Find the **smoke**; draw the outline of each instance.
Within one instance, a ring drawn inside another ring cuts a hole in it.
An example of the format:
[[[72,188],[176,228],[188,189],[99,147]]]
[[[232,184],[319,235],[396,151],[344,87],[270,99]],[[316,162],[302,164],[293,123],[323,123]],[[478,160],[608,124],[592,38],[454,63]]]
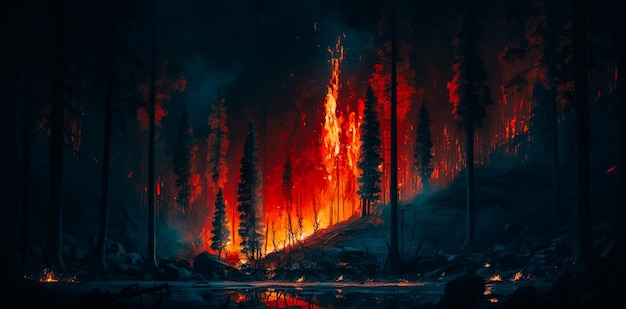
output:
[[[343,43],[352,66],[358,66],[367,43],[373,33],[380,10],[375,2],[312,0],[297,1],[283,0],[258,1],[250,0],[220,1],[185,1],[159,0],[156,9],[157,28],[159,44],[171,61],[188,78],[188,86],[183,99],[191,109],[190,120],[194,126],[205,126],[208,107],[218,87],[224,87],[229,110],[238,111],[232,114],[231,123],[245,123],[248,118],[257,118],[263,108],[278,116],[286,107],[293,104],[307,88],[310,95],[319,98],[318,102],[322,102],[329,73],[328,55],[327,48],[335,44],[338,36],[346,36]],[[146,19],[148,14],[141,14],[137,20]]]

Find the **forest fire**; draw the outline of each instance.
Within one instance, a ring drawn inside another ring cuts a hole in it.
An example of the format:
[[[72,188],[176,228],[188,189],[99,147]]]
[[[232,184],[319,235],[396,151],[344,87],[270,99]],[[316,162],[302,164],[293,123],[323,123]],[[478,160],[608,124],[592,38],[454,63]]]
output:
[[[271,132],[264,135],[264,144],[282,146],[266,150],[261,159],[263,163],[263,219],[264,231],[263,254],[284,250],[299,243],[309,235],[359,214],[358,179],[360,172],[357,166],[360,149],[360,126],[363,118],[364,90],[352,86],[360,76],[341,76],[342,66],[347,54],[342,44],[343,35],[337,36],[336,44],[328,48],[330,72],[325,95],[316,112],[323,115],[309,115],[302,110],[293,123],[293,132],[271,133],[274,130],[282,130],[278,124],[269,123],[266,130]],[[487,124],[477,130],[475,135],[476,165],[488,165],[492,153],[497,152],[507,156],[519,156],[520,146],[531,139],[529,118],[532,113],[532,92],[509,94],[504,86],[500,84],[498,93],[500,97],[488,112]],[[417,175],[413,155],[415,144],[416,111],[423,102],[415,102],[416,92],[408,58],[411,48],[403,45],[400,49],[400,65],[398,90],[400,103],[399,135],[398,186],[401,199],[413,196],[422,190],[422,181]],[[435,186],[443,187],[464,168],[464,152],[462,135],[452,116],[455,95],[454,78],[448,83],[451,106],[444,115],[434,113],[431,129],[433,144],[433,170],[430,180]],[[383,149],[390,148],[387,84],[391,75],[387,66],[389,44],[385,44],[377,52],[379,59],[368,82],[377,97]],[[230,235],[226,250],[233,253],[240,251],[240,240],[236,230],[239,223],[236,198],[233,193],[225,196],[226,209]],[[390,157],[389,151],[382,152],[384,158],[381,203],[388,202],[389,165]],[[211,242],[211,216],[207,216],[201,233],[203,244],[198,247],[198,251],[216,252],[208,247]],[[238,171],[236,160],[220,163],[223,168],[218,186],[232,186],[236,179],[225,180],[225,172]],[[200,181],[198,167],[193,165],[194,198],[199,196]],[[321,129],[310,128],[310,118],[320,120]],[[211,198],[206,201],[211,215],[215,208]],[[356,95],[351,97],[341,94],[347,88]],[[207,191],[214,196],[214,184],[208,184]]]
[[[131,134],[132,152],[122,146],[115,158],[124,169],[124,177],[136,192],[140,205],[146,208],[152,197],[161,220],[177,233],[178,240],[190,247],[187,257],[206,251],[238,264],[248,260],[240,255],[242,239],[239,230],[241,224],[237,187],[240,169],[242,129],[237,127],[243,115],[248,116],[258,125],[259,168],[261,172],[258,216],[262,237],[262,254],[289,249],[301,244],[305,238],[331,226],[360,215],[359,177],[361,172],[358,168],[366,89],[371,87],[376,100],[383,156],[380,206],[389,202],[391,130],[390,118],[391,48],[387,13],[381,15],[370,39],[379,40],[366,49],[347,48],[363,44],[363,39],[351,46],[351,29],[342,25],[321,37],[324,27],[316,19],[313,28],[320,52],[313,57],[320,62],[299,71],[290,66],[281,68],[289,83],[277,85],[278,91],[260,91],[264,100],[279,103],[251,105],[243,100],[252,96],[236,97],[240,100],[228,106],[229,94],[219,87],[213,102],[193,102],[203,107],[203,127],[193,127],[188,119],[181,117],[180,131],[172,130],[173,117],[187,108],[184,95],[189,90],[187,77],[170,75],[177,59],[166,55],[149,78],[140,78],[133,86],[139,102],[133,104],[135,125]],[[443,188],[466,167],[465,137],[455,118],[460,102],[460,64],[446,62],[446,68],[437,64],[434,56],[420,55],[413,31],[421,31],[405,17],[398,23],[397,62],[398,189],[400,204],[406,204],[418,194],[425,192],[424,177],[419,176],[415,155],[419,108],[428,107],[430,115],[428,133],[432,141],[432,172],[428,177],[435,190]],[[490,61],[502,66],[489,66],[489,95],[495,103],[487,108],[484,120],[474,133],[475,165],[486,166],[497,155],[514,156],[522,162],[528,155],[527,143],[535,137],[531,116],[537,113],[534,83],[546,81],[545,69],[539,70],[516,91],[508,82],[511,72],[519,70],[492,57]],[[226,222],[219,248],[214,246],[218,190],[223,190],[224,217],[220,217],[216,222]],[[598,91],[598,101],[614,91],[618,75],[617,67],[610,67],[611,82],[608,90]],[[147,162],[154,151],[158,156],[152,185],[148,179],[153,162]],[[171,148],[188,147],[182,157],[189,162],[171,162],[179,157]],[[523,63],[538,66],[537,55],[531,54]],[[613,162],[604,171],[608,174],[617,171]],[[156,127],[153,139],[148,136],[152,121]],[[321,54],[326,54],[328,63],[321,65]],[[150,143],[157,149],[149,152]],[[320,77],[320,70],[329,73]],[[384,223],[386,218],[376,218]]]

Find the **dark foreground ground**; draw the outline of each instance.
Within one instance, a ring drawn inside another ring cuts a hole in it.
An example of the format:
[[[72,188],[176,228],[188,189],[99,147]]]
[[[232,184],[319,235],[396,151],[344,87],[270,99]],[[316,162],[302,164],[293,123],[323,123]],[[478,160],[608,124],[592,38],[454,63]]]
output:
[[[399,273],[392,273],[387,257],[389,236],[388,207],[381,205],[366,217],[357,216],[330,229],[319,231],[291,248],[266,255],[258,271],[234,268],[207,254],[196,257],[193,262],[173,261],[166,265],[160,265],[165,271],[163,277],[151,278],[122,264],[109,264],[110,274],[97,279],[86,269],[77,269],[76,282],[38,282],[37,278],[17,278],[3,288],[5,303],[17,308],[35,308],[47,306],[61,306],[67,308],[620,308],[626,302],[624,236],[617,233],[620,222],[615,219],[615,203],[609,200],[594,204],[594,243],[596,251],[593,258],[584,261],[578,257],[574,219],[570,217],[561,218],[570,224],[555,232],[550,230],[549,189],[537,169],[525,168],[503,170],[481,170],[478,174],[476,198],[477,208],[476,220],[478,247],[469,253],[462,250],[465,234],[465,219],[463,179],[436,193],[401,202],[399,210],[401,252],[403,259]]]

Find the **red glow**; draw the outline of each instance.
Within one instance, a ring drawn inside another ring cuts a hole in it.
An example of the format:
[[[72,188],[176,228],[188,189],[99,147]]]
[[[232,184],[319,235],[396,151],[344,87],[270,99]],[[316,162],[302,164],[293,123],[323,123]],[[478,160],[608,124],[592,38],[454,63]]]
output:
[[[608,173],[606,174],[614,172],[616,170],[616,166],[614,165],[612,166],[608,169],[607,169],[606,173]]]
[[[171,91],[174,90],[181,92],[185,91],[187,81],[184,75],[174,79],[168,75],[168,59],[164,57],[161,67],[161,72],[156,76],[155,85],[155,91],[154,122],[157,127],[161,126],[162,119],[167,115],[167,111],[164,106],[164,102],[171,100]],[[144,131],[149,129],[149,114],[146,106],[141,106],[137,112],[137,120],[140,126],[140,129]],[[139,82],[138,87],[142,94],[144,102],[149,103],[150,101],[150,78]]]
[[[319,98],[314,112],[303,108],[310,97],[306,86],[294,103],[298,110],[286,112],[280,121],[267,121],[259,134],[263,177],[263,205],[266,242],[263,246],[264,253],[280,250],[289,250],[289,246],[318,230],[347,219],[359,212],[356,178],[359,174],[356,164],[359,154],[359,127],[362,121],[364,89],[358,89],[364,85],[355,81],[362,80],[363,76],[349,76],[341,71],[346,51],[341,44],[346,36],[338,36],[336,44],[328,49],[330,74],[323,98]],[[513,139],[528,138],[531,110],[531,93],[508,93],[503,84],[491,89],[500,89],[498,103],[488,108],[485,127],[478,129],[475,137],[476,165],[487,164],[491,153],[497,150],[512,156],[517,154],[518,148],[508,146]],[[424,98],[431,88],[422,86],[417,92],[412,82],[416,79],[408,61],[411,48],[402,42],[399,52],[398,75],[398,177],[400,198],[410,198],[421,190],[421,181],[415,176],[412,154],[415,139],[416,109],[422,103],[414,97]],[[433,108],[431,129],[434,148],[432,185],[443,187],[457,175],[466,164],[461,133],[449,109]],[[368,80],[378,100],[383,149],[390,149],[388,86],[390,82],[389,43],[378,50],[379,63],[375,64]],[[236,206],[236,194],[233,189],[238,170],[237,159],[229,158],[220,170],[225,175],[230,168],[230,181],[223,180],[231,240],[226,252],[232,263],[238,263],[237,253],[240,241],[236,232],[239,222]],[[287,157],[291,159],[293,183],[291,201],[287,203],[282,193],[283,166]],[[196,250],[210,251],[210,214],[196,234],[185,236],[190,239],[197,237],[203,241]],[[446,85],[452,108],[457,108],[459,102],[458,91],[458,66],[453,66],[453,79]],[[215,185],[210,184],[201,188],[201,176],[194,170],[192,178],[194,200],[201,195],[201,191],[210,196]],[[390,160],[388,151],[384,151],[383,198],[381,203],[387,203],[389,182],[388,168]],[[206,204],[194,207],[210,213],[213,207],[208,197]],[[545,78],[545,72],[540,68],[532,72],[536,81]]]

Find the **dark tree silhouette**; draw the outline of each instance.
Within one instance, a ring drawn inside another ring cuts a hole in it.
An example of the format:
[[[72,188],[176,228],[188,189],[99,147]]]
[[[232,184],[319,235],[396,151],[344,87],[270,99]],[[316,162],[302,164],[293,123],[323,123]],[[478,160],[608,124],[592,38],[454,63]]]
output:
[[[291,162],[288,156],[284,165],[283,173],[282,178],[282,194],[285,210],[287,215],[288,233],[288,245],[292,245],[295,241],[295,235],[292,216],[293,212],[293,203],[292,190],[294,185],[292,178],[292,169]]]
[[[382,143],[380,137],[380,124],[378,118],[378,114],[376,110],[377,102],[371,87],[369,87],[366,94],[365,108],[363,114],[363,121],[360,127],[361,134],[360,138],[361,142],[359,162],[356,164],[361,172],[357,179],[359,186],[357,192],[360,196],[362,205],[361,215],[365,216],[369,214],[372,202],[380,200],[382,176],[381,165],[383,164],[382,149]]]
[[[23,7],[24,13],[23,37],[22,48],[23,48],[20,66],[22,74],[21,79],[22,88],[21,95],[21,108],[20,112],[22,113],[21,132],[21,153],[20,172],[21,170],[21,198],[20,243],[20,265],[24,267],[28,266],[31,261],[30,256],[30,233],[31,219],[30,215],[31,209],[31,179],[30,175],[31,171],[31,135],[33,123],[33,89],[34,37],[33,39],[34,30],[32,24],[32,8]]]
[[[227,120],[227,108],[225,99],[221,89],[219,87],[213,99],[210,113],[207,119],[208,128],[209,130],[207,138],[207,152],[205,177],[207,180],[207,186],[205,189],[207,193],[207,201],[209,205],[213,205],[216,194],[216,189],[224,187],[227,180],[228,168],[226,157],[229,146]],[[211,215],[211,209],[208,214]]]
[[[616,86],[618,97],[618,102],[619,108],[616,117],[622,121],[618,121],[618,156],[617,167],[619,188],[618,186],[616,227],[614,236],[616,244],[614,252],[610,256],[611,265],[616,266],[615,278],[620,281],[626,273],[626,268],[623,262],[626,257],[626,206],[626,171],[626,121],[622,120],[623,115],[626,115],[626,84],[623,77],[618,77]],[[617,44],[617,58],[618,72],[626,72],[626,42],[623,38],[623,29],[626,29],[626,20],[622,13],[626,11],[626,4],[624,1],[612,0],[612,4],[611,27],[612,37]]]
[[[417,171],[422,181],[423,192],[427,194],[430,190],[430,178],[433,172],[433,166],[432,162],[433,154],[433,145],[430,126],[430,117],[425,102],[421,106],[418,118],[417,134],[414,152],[414,160]]]
[[[212,235],[211,241],[210,248],[218,252],[218,257],[221,258],[221,254],[223,250],[227,245],[230,240],[230,232],[228,228],[227,215],[226,211],[226,207],[223,196],[223,192],[222,188],[219,188],[216,196],[215,205],[215,210],[213,218],[213,224]]]
[[[262,205],[260,197],[261,195],[261,174],[259,165],[260,161],[258,155],[258,147],[256,143],[256,128],[254,122],[250,121],[243,151],[240,170],[240,181],[238,185],[237,195],[238,205],[237,209],[240,213],[240,220],[238,232],[242,240],[240,244],[241,251],[251,264],[252,268],[257,268],[256,261],[260,259],[263,240],[263,229],[260,215]]]
[[[65,80],[67,71],[65,64],[65,24],[67,4],[64,0],[53,4],[51,9],[53,21],[54,41],[53,45],[51,103],[50,128],[50,164],[51,168],[50,175],[50,209],[48,225],[46,262],[46,267],[57,273],[65,273],[65,268],[62,251],[63,186],[63,165],[64,135],[64,115],[66,92]]]
[[[109,4],[107,38],[107,47],[108,47],[105,71],[105,77],[106,83],[104,103],[105,109],[104,127],[103,148],[102,162],[103,164],[101,190],[101,195],[100,216],[97,242],[95,256],[93,262],[93,268],[96,274],[100,275],[107,271],[105,259],[105,252],[107,233],[109,206],[109,192],[110,164],[111,158],[110,154],[112,118],[113,112],[113,92],[116,81],[116,77],[114,65],[115,61],[114,15],[115,5],[115,1],[113,0]]]
[[[487,74],[484,70],[480,52],[477,46],[477,41],[480,29],[478,21],[475,17],[471,3],[466,3],[465,13],[459,19],[453,44],[456,62],[453,66],[454,76],[452,81],[447,84],[450,94],[450,101],[453,105],[453,113],[459,127],[465,131],[466,191],[466,221],[466,239],[462,250],[474,250],[478,247],[475,236],[474,181],[474,148],[475,130],[481,123],[486,116],[486,106],[493,104],[489,88],[486,84]]]
[[[187,214],[189,209],[191,196],[191,171],[194,143],[193,130],[189,123],[187,107],[185,104],[179,121],[177,141],[175,145],[173,160],[174,174],[176,175],[175,186],[179,189],[176,201],[180,208],[180,214],[184,215]]]
[[[577,194],[576,213],[577,240],[578,250],[581,259],[588,261],[593,257],[594,251],[591,216],[590,193],[590,142],[589,97],[587,47],[587,17],[586,10],[588,9],[586,0],[572,0],[573,6],[573,53],[575,106],[577,142],[577,183],[576,190]]]
[[[217,187],[221,187],[225,184],[228,168],[226,160],[226,156],[229,144],[228,135],[228,128],[226,123],[227,117],[227,110],[226,101],[222,93],[221,89],[218,89],[211,107],[211,112],[207,120],[209,127],[209,135],[207,140],[208,144],[208,156],[207,161],[210,178]]]
[[[401,258],[399,250],[398,233],[398,165],[397,161],[398,157],[397,124],[398,119],[397,114],[397,56],[396,23],[396,8],[394,0],[391,7],[391,68],[390,123],[391,123],[390,134],[390,187],[389,191],[390,197],[390,244],[389,261],[394,271],[398,271],[400,267]]]
[[[155,19],[155,5],[154,2],[152,6],[151,43],[150,81],[149,94],[148,111],[149,115],[148,154],[148,238],[147,259],[145,263],[146,272],[154,276],[158,273],[158,266],[156,250],[156,216],[155,193],[156,180],[155,179],[155,137],[156,125],[155,120],[156,98],[156,76],[155,69],[156,47],[156,42],[155,34],[156,30]]]
[[[535,62],[512,76],[506,83],[506,90],[518,90],[534,83],[543,88],[535,87],[533,92],[534,102],[531,121],[535,123],[535,130],[540,128],[541,132],[531,131],[532,136],[539,139],[533,139],[534,154],[538,157],[549,154],[552,178],[552,212],[555,231],[561,227],[562,203],[559,145],[559,100],[567,98],[570,94],[566,85],[570,80],[566,60],[571,52],[571,43],[564,25],[565,21],[561,21],[557,16],[558,8],[555,0],[542,0],[537,2],[538,6],[534,6],[535,10],[527,13],[524,25],[526,32],[523,40],[505,46],[499,60],[504,63],[514,64],[529,57],[536,58]],[[544,153],[545,149],[549,153]]]

